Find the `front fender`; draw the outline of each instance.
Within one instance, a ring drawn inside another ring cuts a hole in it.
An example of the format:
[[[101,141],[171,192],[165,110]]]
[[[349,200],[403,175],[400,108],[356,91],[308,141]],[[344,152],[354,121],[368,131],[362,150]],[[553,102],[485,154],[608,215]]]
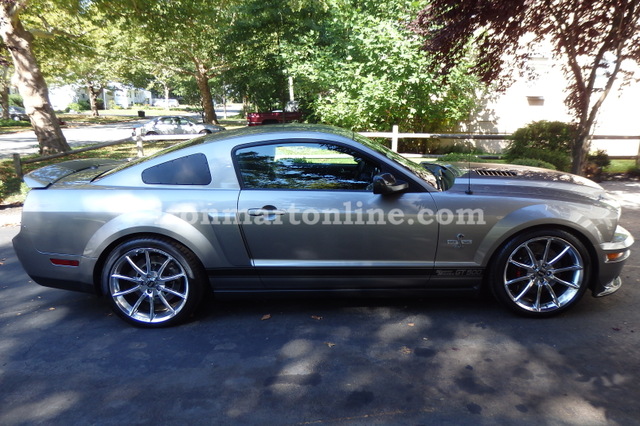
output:
[[[598,250],[600,245],[604,240],[609,228],[608,222],[611,220],[615,221],[615,215],[607,209],[570,203],[559,205],[540,204],[527,206],[511,212],[496,222],[482,240],[475,254],[475,262],[486,267],[494,252],[515,235],[525,230],[537,227],[559,227],[571,230],[587,239],[592,247]],[[596,222],[593,217],[600,217]],[[596,213],[594,209],[602,210]]]

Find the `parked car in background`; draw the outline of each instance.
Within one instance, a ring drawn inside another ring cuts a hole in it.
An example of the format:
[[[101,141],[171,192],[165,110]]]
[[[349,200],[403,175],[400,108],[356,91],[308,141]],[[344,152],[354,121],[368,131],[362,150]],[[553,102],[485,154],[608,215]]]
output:
[[[225,130],[225,128],[219,125],[199,123],[189,118],[180,116],[161,116],[150,120],[144,124],[138,125],[134,125],[132,135],[135,136],[159,135],[182,134],[204,134],[213,133]]]
[[[152,106],[159,107],[163,107],[167,108],[172,107],[178,107],[179,103],[177,99],[173,99],[157,98],[158,99],[153,99]]]
[[[277,111],[265,112],[256,112],[247,114],[247,122],[248,126],[252,126],[272,124],[277,124],[297,122],[301,121],[302,117],[302,113],[299,111],[289,111],[275,110]]]
[[[178,144],[154,155],[126,163],[108,159],[73,160],[45,167],[25,175],[24,182],[32,188],[24,204],[21,230],[12,243],[25,270],[38,284],[105,295],[115,313],[131,324],[146,327],[170,326],[192,317],[207,292],[221,295],[256,293],[311,295],[323,294],[420,295],[447,293],[480,293],[485,287],[506,307],[524,316],[545,317],[567,311],[587,292],[597,297],[611,294],[621,286],[620,274],[635,239],[619,224],[621,206],[597,184],[579,176],[537,168],[484,163],[459,166],[419,165],[352,131],[325,126],[285,125],[256,127],[217,133]]]
[[[15,106],[9,106],[9,113],[10,119],[17,121],[29,121],[29,118],[24,108],[19,107]],[[0,108],[0,118],[3,111],[3,109],[1,105]]]

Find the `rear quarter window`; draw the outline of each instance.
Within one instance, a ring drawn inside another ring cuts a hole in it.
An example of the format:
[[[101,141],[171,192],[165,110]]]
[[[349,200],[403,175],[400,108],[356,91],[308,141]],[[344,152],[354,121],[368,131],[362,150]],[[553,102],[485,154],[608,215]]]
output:
[[[211,183],[212,178],[205,154],[198,153],[179,158],[156,165],[147,169],[142,172],[142,179],[145,184],[178,185],[207,185]]]

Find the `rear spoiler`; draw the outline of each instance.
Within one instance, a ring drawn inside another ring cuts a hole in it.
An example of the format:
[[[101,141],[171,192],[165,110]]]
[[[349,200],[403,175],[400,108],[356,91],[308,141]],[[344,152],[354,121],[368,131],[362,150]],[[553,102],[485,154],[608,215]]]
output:
[[[96,169],[100,167],[109,166],[114,167],[122,163],[124,160],[102,159],[95,159],[87,159],[71,160],[43,167],[27,174],[23,178],[26,185],[33,189],[40,189],[45,188],[65,177],[84,170],[92,169]]]

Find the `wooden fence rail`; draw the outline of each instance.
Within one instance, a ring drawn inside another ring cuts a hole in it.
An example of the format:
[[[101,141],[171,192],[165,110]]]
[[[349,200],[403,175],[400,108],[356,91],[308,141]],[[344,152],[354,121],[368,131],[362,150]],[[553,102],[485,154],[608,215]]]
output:
[[[19,154],[13,154],[13,161],[16,174],[19,178],[23,178],[23,164],[30,164],[66,156],[77,153],[94,150],[109,146],[135,142],[137,147],[137,155],[140,157],[144,156],[143,143],[148,142],[172,140],[187,140],[195,137],[194,135],[187,134],[183,135],[161,135],[139,136],[116,141],[93,145],[63,153],[23,160]],[[458,133],[454,134],[434,133],[410,133],[400,132],[398,126],[394,125],[391,132],[359,132],[360,134],[368,137],[383,138],[391,139],[391,149],[398,153],[398,143],[399,139],[409,138],[418,139],[457,139],[486,140],[507,140],[512,136],[509,134],[466,134]],[[640,140],[640,136],[614,135],[595,135],[590,138],[593,140]],[[638,154],[634,156],[610,156],[611,159],[636,159],[636,165],[640,167],[640,147]],[[404,154],[411,157],[435,157],[418,154]],[[483,157],[497,159],[500,155],[488,155]]]

